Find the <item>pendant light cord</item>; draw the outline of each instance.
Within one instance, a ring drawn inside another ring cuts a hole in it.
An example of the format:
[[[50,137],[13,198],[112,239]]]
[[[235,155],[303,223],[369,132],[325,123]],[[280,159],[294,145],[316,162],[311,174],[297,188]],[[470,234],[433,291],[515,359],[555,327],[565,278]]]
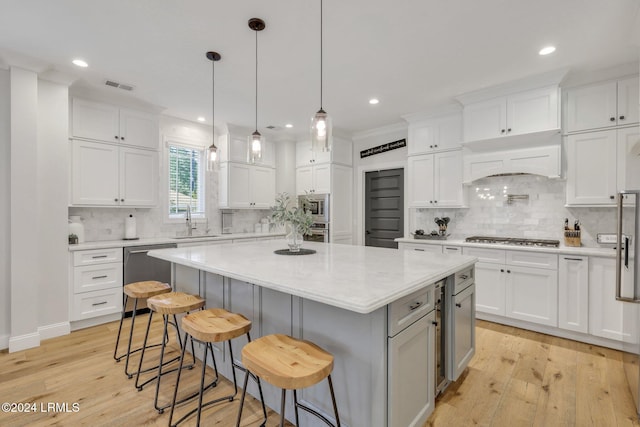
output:
[[[320,70],[321,74],[320,79],[320,98],[321,110],[323,110],[323,0],[320,0],[320,38],[320,61],[321,59]]]
[[[257,133],[258,108],[258,31],[255,31],[255,36],[256,40],[255,43],[256,47],[255,54],[255,129]]]
[[[214,129],[213,134],[215,133],[215,123],[214,125],[215,117],[215,60],[212,59],[212,128]],[[215,137],[214,135],[212,141],[215,141]],[[215,145],[214,142],[213,145]]]

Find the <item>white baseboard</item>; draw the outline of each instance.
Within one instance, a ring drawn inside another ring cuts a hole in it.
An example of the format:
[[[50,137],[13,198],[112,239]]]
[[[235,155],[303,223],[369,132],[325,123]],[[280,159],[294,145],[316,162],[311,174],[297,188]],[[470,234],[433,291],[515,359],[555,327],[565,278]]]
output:
[[[57,337],[70,334],[70,322],[62,322],[60,323],[52,324],[44,326],[38,327],[38,332],[40,335],[40,339],[43,340]]]
[[[107,315],[91,318],[71,322],[70,327],[72,332],[81,329],[115,321],[119,321],[121,317],[121,313],[120,312]]]
[[[36,332],[19,336],[9,337],[9,351],[10,353],[28,349],[38,347],[40,344],[40,333]]]
[[[0,350],[3,350],[8,348],[9,346],[9,335],[0,335]]]

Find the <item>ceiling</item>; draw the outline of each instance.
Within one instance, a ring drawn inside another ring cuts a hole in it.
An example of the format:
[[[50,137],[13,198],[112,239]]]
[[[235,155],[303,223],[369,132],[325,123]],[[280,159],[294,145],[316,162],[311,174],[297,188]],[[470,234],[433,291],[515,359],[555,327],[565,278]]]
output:
[[[28,64],[29,68],[69,76],[75,87],[97,87],[104,91],[123,91],[103,86],[106,78],[136,87],[130,96],[160,108],[165,114],[193,121],[200,115],[211,121],[211,63],[204,54],[213,49],[223,56],[216,65],[216,124],[226,122],[253,128],[255,117],[255,33],[247,27],[248,18],[259,17],[266,21],[266,29],[258,34],[259,52],[258,129],[271,125],[282,129],[287,122],[295,127],[279,131],[306,134],[311,115],[320,107],[320,0],[92,0],[2,0],[0,19],[0,66]],[[402,122],[401,116],[452,102],[455,95],[565,67],[576,73],[637,62],[640,52],[633,31],[640,0],[348,0],[324,0],[324,108],[333,117],[334,127],[350,133]],[[558,47],[556,53],[539,57],[538,50],[549,43]],[[90,66],[83,70],[71,65],[72,58],[84,58]],[[379,105],[368,105],[371,97],[379,98]]]

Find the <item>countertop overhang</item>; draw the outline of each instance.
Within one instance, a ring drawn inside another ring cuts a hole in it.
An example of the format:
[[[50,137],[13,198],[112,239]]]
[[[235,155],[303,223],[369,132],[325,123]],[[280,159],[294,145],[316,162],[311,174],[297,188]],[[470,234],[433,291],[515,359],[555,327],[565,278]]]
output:
[[[292,256],[278,255],[273,251],[287,247],[285,242],[275,240],[219,245],[164,249],[150,251],[148,255],[181,265],[235,279],[303,298],[363,314],[368,314],[398,299],[463,269],[474,265],[478,258],[467,256],[435,254],[427,257],[423,253],[362,246],[305,242],[304,247],[316,250],[316,254]]]

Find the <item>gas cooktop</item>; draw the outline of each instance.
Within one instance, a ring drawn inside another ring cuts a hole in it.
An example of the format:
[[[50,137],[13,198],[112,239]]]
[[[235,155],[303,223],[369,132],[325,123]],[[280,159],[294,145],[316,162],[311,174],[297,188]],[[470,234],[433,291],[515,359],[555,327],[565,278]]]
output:
[[[466,242],[495,244],[502,244],[524,246],[553,247],[559,247],[559,240],[534,239],[488,236],[472,236],[465,239]]]

